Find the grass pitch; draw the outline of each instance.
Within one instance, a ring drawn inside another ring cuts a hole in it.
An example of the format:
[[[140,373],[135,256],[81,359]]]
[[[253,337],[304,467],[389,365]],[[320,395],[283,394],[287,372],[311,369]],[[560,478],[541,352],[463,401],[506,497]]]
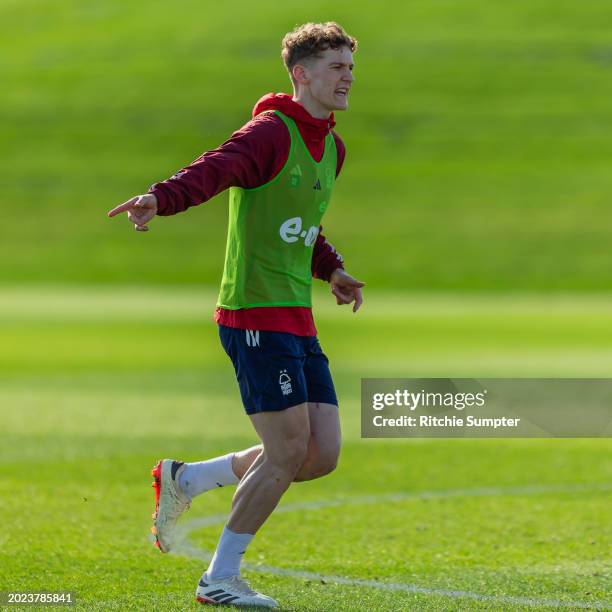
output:
[[[359,378],[369,376],[607,376],[612,365],[611,298],[480,297],[465,298],[392,294],[366,298],[364,309],[357,316],[332,304],[330,295],[316,294],[320,338],[331,362],[339,393],[345,442],[339,470],[325,479],[293,486],[248,550],[246,575],[256,587],[278,599],[285,610],[524,610],[610,606],[610,440],[450,440],[368,441],[359,439]],[[165,289],[49,289],[39,288],[3,289],[0,305],[0,393],[2,441],[0,448],[0,507],[6,523],[0,535],[0,590],[77,591],[77,609],[123,610],[128,609],[197,610],[192,593],[223,524],[216,516],[227,512],[232,490],[213,491],[198,498],[182,523],[188,530],[181,554],[161,556],[148,539],[153,495],[148,471],[159,456],[198,460],[256,442],[242,409],[231,366],[219,345],[210,315],[214,293]]]

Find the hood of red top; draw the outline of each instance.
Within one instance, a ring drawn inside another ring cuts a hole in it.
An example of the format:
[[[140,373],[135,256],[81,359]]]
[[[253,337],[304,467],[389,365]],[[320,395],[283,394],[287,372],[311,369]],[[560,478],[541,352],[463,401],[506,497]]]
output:
[[[253,117],[264,111],[273,110],[277,110],[290,117],[298,123],[301,131],[311,132],[313,136],[317,133],[321,136],[325,136],[335,125],[335,120],[332,112],[329,119],[319,119],[311,116],[305,108],[300,104],[294,101],[290,95],[283,93],[269,93],[260,98],[253,108]]]

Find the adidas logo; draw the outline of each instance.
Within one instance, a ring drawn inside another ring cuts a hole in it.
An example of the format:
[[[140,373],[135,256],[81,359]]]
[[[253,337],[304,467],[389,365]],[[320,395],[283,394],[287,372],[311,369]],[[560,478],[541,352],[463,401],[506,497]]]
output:
[[[228,604],[235,600],[240,599],[240,595],[235,595],[221,588],[216,588],[212,587],[212,590],[199,594],[200,589],[199,588],[196,599],[201,603],[219,603]],[[212,586],[200,579],[199,583],[199,587],[203,590],[210,588]]]
[[[299,164],[295,165],[290,171],[290,185],[293,187],[298,187],[300,183],[302,174],[302,170]]]
[[[314,190],[321,190],[321,186],[320,181],[318,178],[314,186],[313,187]]]
[[[250,330],[245,330],[246,336],[246,342],[247,346],[252,347],[259,347],[260,337],[259,330]]]

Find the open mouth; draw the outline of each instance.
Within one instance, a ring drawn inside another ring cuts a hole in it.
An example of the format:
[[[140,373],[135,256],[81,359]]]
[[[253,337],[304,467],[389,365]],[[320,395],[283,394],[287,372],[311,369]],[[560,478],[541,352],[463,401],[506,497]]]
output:
[[[342,88],[338,88],[340,89],[336,89],[334,93],[339,96],[344,97],[346,98],[348,95],[348,89]]]

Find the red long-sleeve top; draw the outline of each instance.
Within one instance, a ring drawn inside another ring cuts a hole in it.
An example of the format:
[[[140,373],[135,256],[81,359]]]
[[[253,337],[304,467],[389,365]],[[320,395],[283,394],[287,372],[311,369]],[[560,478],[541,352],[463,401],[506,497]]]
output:
[[[291,141],[289,132],[282,120],[275,115],[262,111],[277,110],[294,119],[303,139],[315,161],[320,161],[323,156],[326,136],[331,130],[337,147],[337,177],[344,162],[345,148],[340,138],[332,129],[335,124],[333,113],[328,120],[314,118],[287,94],[267,94],[259,100],[253,108],[252,119],[220,146],[205,153],[167,180],[153,185],[149,191],[156,196],[158,203],[158,215],[167,216],[182,212],[192,206],[205,202],[231,186],[251,189],[269,182],[283,167],[288,157]],[[316,332],[311,309],[306,307],[258,307],[235,310],[216,308],[215,319],[219,324],[235,328],[286,332],[302,336],[315,336]],[[313,249],[312,276],[328,282],[333,271],[343,267],[343,259],[320,232]]]

